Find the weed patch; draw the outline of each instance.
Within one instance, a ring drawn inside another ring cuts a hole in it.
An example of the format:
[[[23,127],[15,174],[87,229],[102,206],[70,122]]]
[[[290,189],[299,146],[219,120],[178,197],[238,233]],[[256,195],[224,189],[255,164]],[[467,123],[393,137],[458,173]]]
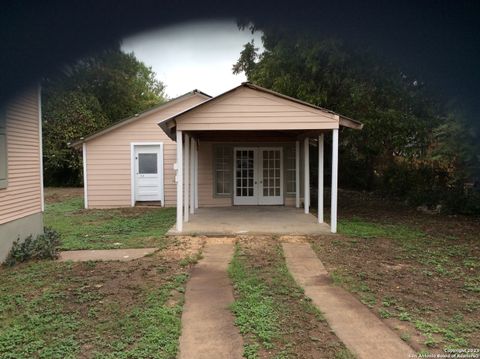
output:
[[[275,308],[273,298],[269,295],[267,285],[253,272],[248,272],[241,258],[242,254],[240,247],[237,244],[234,257],[229,268],[229,274],[234,283],[234,288],[240,295],[238,299],[232,304],[232,310],[235,315],[235,324],[239,327],[242,334],[250,334],[258,340],[266,348],[271,348],[273,338],[277,336],[279,331],[278,322],[278,313]],[[250,358],[254,353],[249,353]],[[249,352],[254,350],[250,347]]]
[[[245,340],[244,357],[249,358],[278,358],[309,357],[313,351],[322,358],[351,358],[348,351],[331,331],[321,313],[304,294],[302,289],[298,287],[287,269],[280,244],[275,239],[268,237],[257,237],[252,240],[244,239],[237,244],[234,257],[229,268],[229,274],[234,284],[235,298],[232,308],[238,326]]]

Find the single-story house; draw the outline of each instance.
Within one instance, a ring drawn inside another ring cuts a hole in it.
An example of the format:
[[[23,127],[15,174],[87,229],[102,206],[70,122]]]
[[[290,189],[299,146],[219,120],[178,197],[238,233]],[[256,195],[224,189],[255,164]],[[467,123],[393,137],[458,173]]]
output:
[[[43,192],[41,105],[39,89],[32,89],[20,94],[0,109],[0,263],[5,260],[14,241],[18,239],[22,240],[31,235],[35,237],[43,232],[43,213],[44,209]]]
[[[318,142],[319,158],[319,200],[318,222],[323,223],[323,135],[331,133],[333,137],[331,231],[336,232],[338,148],[338,134],[340,126],[361,130],[361,123],[328,110],[249,83],[244,83],[214,98],[196,90],[120,122],[71,144],[83,151],[85,208],[102,208],[134,206],[139,203],[152,202],[166,207],[177,206],[176,231],[182,232],[184,223],[201,207],[264,206],[299,207],[303,203],[305,213],[309,213],[310,188],[309,164],[310,142]]]

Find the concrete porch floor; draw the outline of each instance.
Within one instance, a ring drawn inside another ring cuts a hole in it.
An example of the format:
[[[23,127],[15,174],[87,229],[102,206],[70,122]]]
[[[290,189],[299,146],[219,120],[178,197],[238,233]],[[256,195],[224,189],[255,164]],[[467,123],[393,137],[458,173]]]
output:
[[[305,214],[303,208],[299,208],[279,206],[234,206],[230,207],[221,207],[201,208],[197,209],[195,214],[190,216],[189,222],[183,224],[183,232],[177,233],[175,226],[168,231],[166,235],[225,235],[248,234],[279,234],[304,235],[331,234],[329,225],[325,224],[319,224],[316,217],[310,214]]]

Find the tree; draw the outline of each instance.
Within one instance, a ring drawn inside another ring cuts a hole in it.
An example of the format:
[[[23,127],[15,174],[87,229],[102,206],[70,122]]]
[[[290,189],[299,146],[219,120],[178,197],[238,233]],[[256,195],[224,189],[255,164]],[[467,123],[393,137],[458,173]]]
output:
[[[248,80],[259,85],[334,111],[361,121],[366,125],[362,131],[344,130],[341,134],[340,148],[342,161],[340,161],[341,185],[366,190],[377,190],[387,194],[409,199],[413,203],[423,203],[432,204],[442,202],[441,198],[424,196],[427,187],[436,181],[435,189],[445,189],[450,182],[464,183],[465,177],[457,164],[455,173],[450,173],[434,159],[434,148],[444,148],[445,136],[442,141],[438,135],[441,126],[447,126],[445,109],[430,98],[425,85],[419,80],[402,72],[391,65],[365,51],[352,48],[340,41],[286,32],[278,29],[264,28],[262,40],[265,51],[260,54],[252,41],[245,45],[232,69],[234,73],[245,72]],[[464,131],[463,125],[456,117],[454,121],[459,131]]]
[[[136,59],[133,53],[126,54],[117,46],[79,60],[72,65],[66,66],[57,76],[46,78],[42,84],[42,91],[45,183],[49,185],[79,185],[81,181],[81,161],[79,152],[68,147],[69,143],[81,137],[86,136],[115,122],[157,105],[165,100],[164,85],[155,78],[155,73],[143,63]]]

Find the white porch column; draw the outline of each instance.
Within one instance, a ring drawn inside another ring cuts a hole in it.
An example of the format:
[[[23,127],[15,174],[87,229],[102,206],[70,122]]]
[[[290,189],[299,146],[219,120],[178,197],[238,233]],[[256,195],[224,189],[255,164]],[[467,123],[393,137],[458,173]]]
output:
[[[331,225],[330,225],[332,234],[337,232],[337,208],[338,174],[338,145],[339,137],[338,129],[333,129],[332,134],[332,173],[331,196]]]
[[[185,134],[184,155],[184,172],[185,170],[184,179],[184,221],[187,222],[189,221],[189,191],[190,177],[189,173],[190,165],[190,139],[189,135]]]
[[[194,205],[195,209],[198,209],[199,205],[198,207],[198,143],[196,140],[194,144],[195,152],[195,162],[194,170],[195,184],[194,189],[195,187],[195,196]]]
[[[324,136],[322,133],[318,138],[318,222],[323,224],[324,220]]]
[[[300,141],[296,141],[295,156],[295,181],[296,189],[295,187],[296,199],[296,208],[300,208]]]
[[[176,226],[177,232],[182,232],[183,228],[183,156],[182,131],[177,130],[176,133],[176,176],[177,194],[176,199],[177,203],[176,210]]]
[[[310,185],[309,164],[309,139],[307,136],[304,141],[304,208],[306,214],[310,213],[309,212],[310,200]]]
[[[194,138],[192,136],[191,140],[190,151],[190,214],[194,214],[195,206],[195,143],[196,143]]]

